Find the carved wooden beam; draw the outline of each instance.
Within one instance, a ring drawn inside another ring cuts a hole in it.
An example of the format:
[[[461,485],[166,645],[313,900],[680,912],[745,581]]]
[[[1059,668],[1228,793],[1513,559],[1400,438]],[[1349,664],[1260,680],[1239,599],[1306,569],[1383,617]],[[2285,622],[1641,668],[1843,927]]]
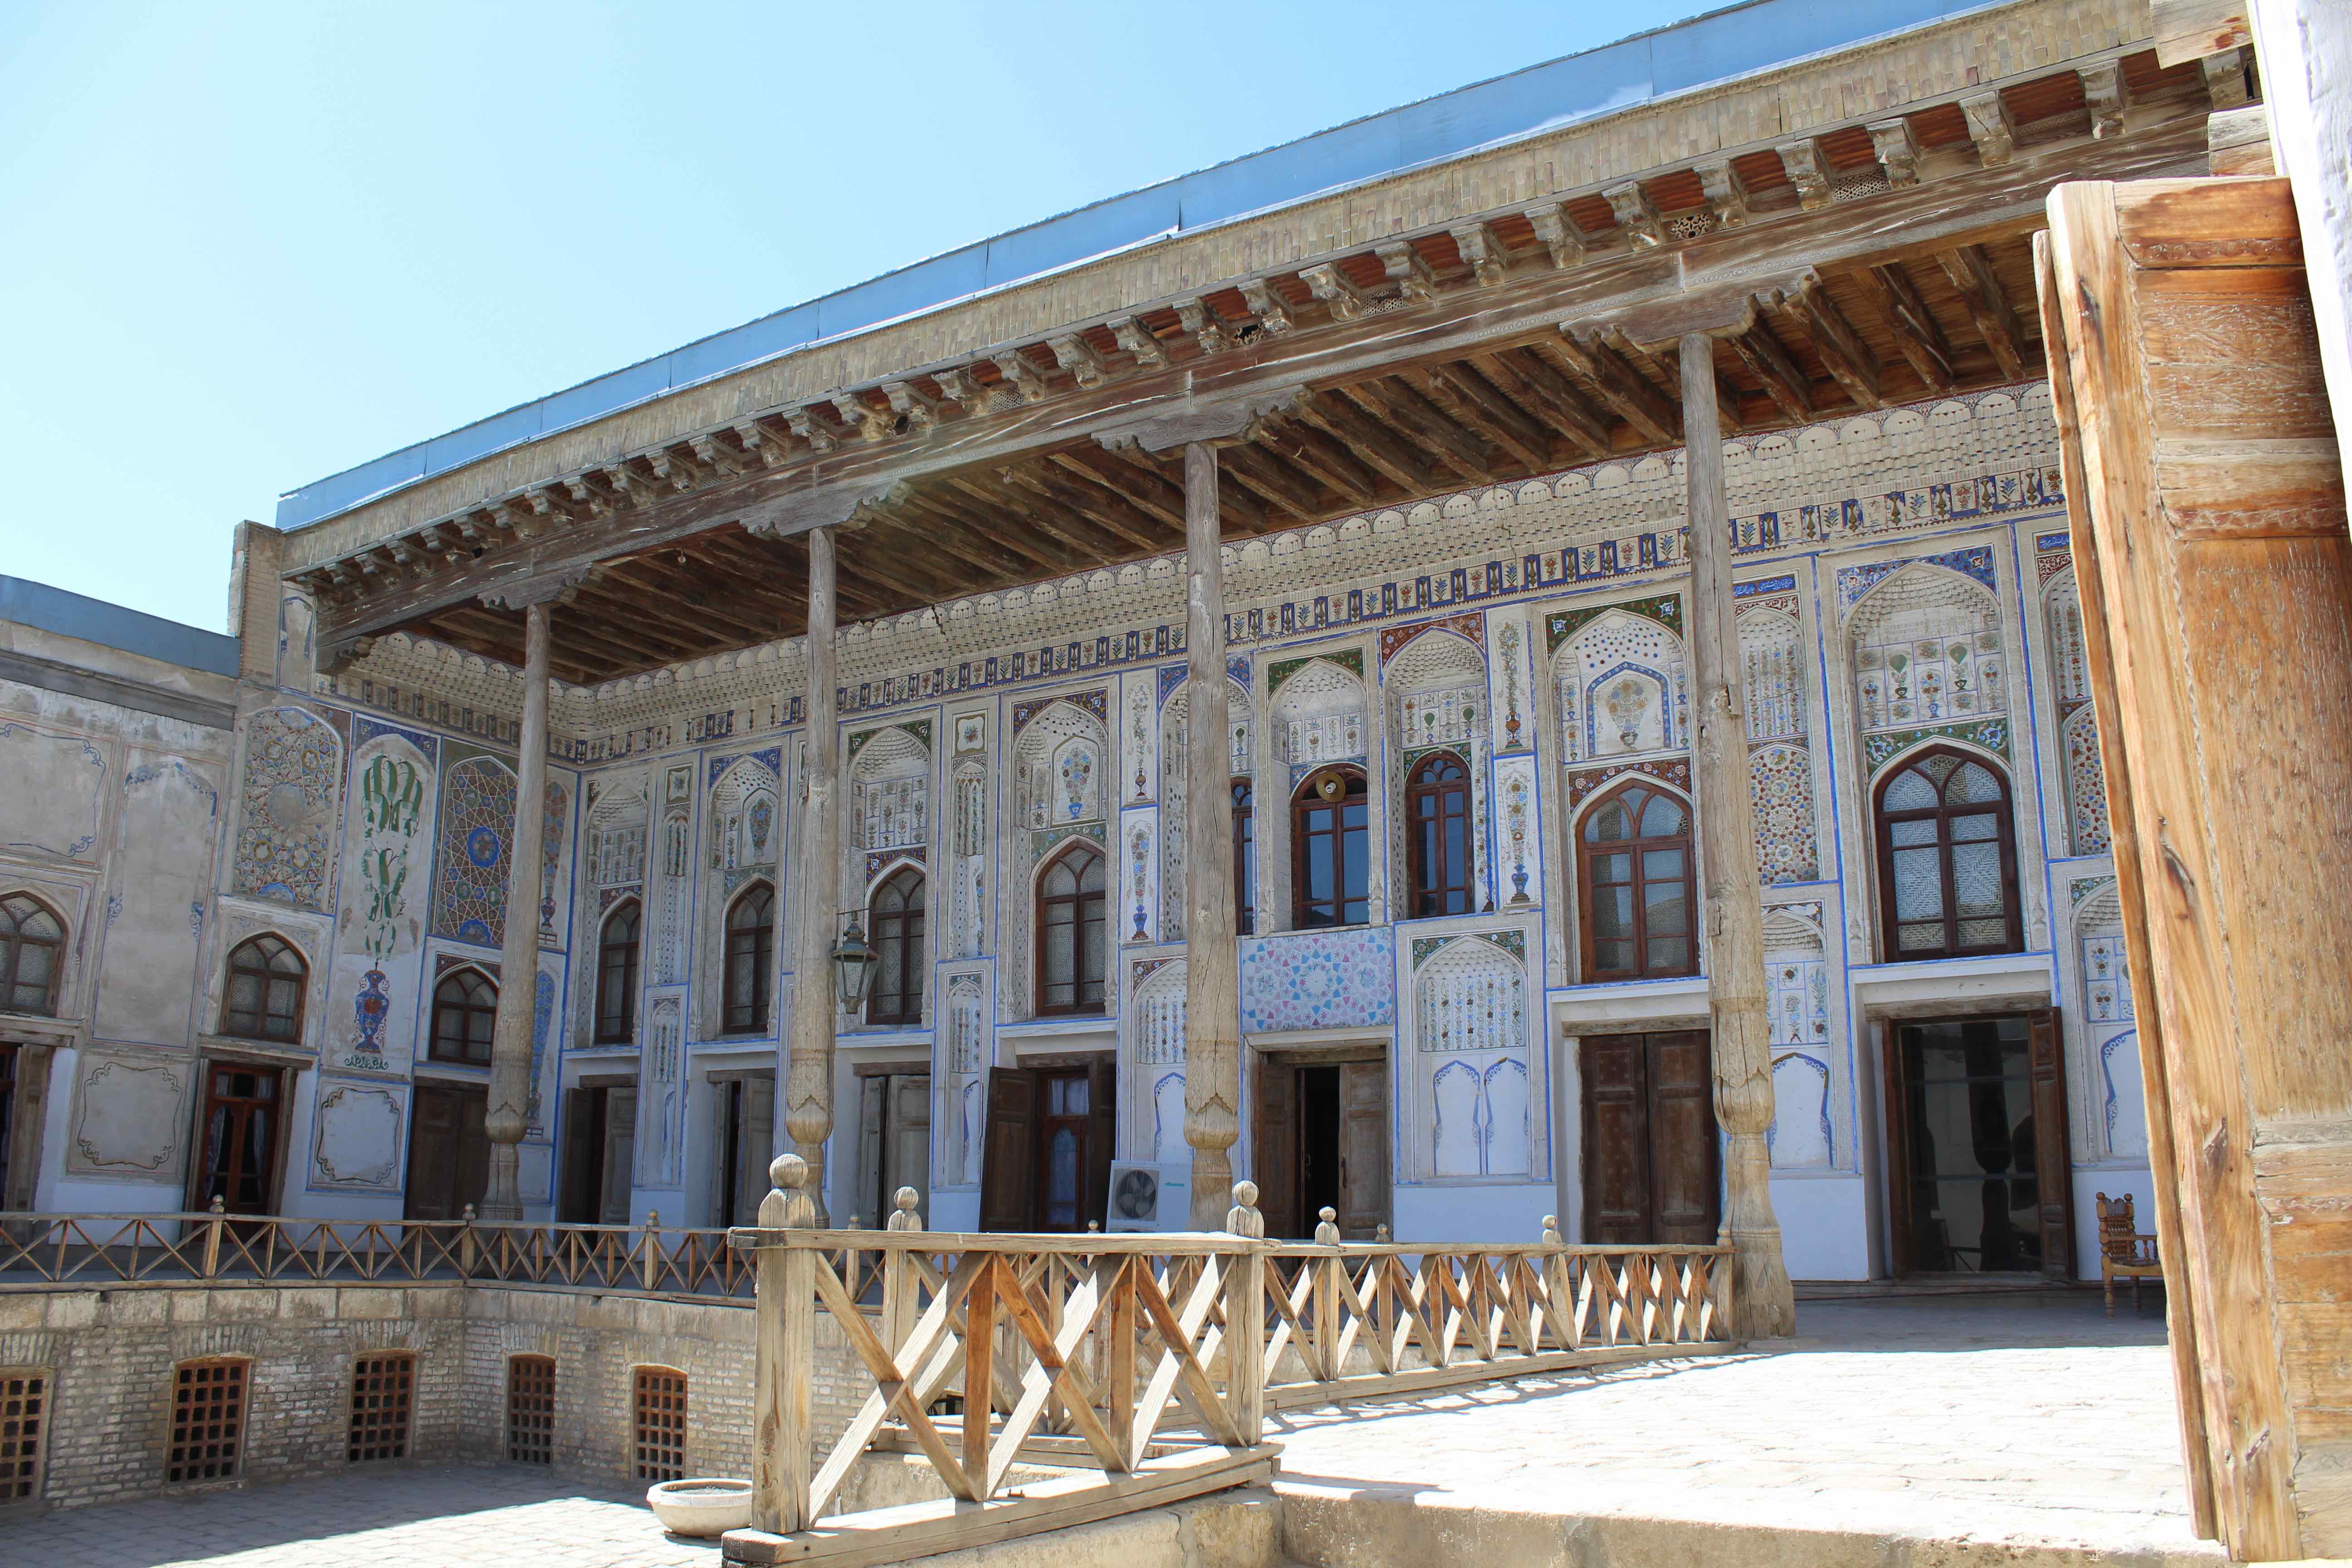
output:
[[[1637,245],[1656,246],[1663,243],[1664,237],[1663,220],[1656,207],[1638,181],[1626,181],[1605,188],[1601,194],[1610,204],[1618,224],[1626,233],[1630,241]]]
[[[1223,447],[1218,454],[1221,467],[1233,479],[1302,522],[1318,520],[1329,508],[1320,494],[1268,454],[1244,443]]]
[[[1013,387],[1024,403],[1032,404],[1042,402],[1048,394],[1049,388],[1045,374],[1019,349],[992,356],[991,362],[1007,384]]]
[[[1780,143],[1775,148],[1785,171],[1798,193],[1801,208],[1810,212],[1830,205],[1833,200],[1831,183],[1832,164],[1821,142],[1812,137]]]
[[[1929,390],[1939,394],[1949,390],[1954,381],[1950,349],[1940,326],[1923,301],[1907,272],[1897,263],[1866,268],[1856,275],[1873,296],[1892,333],[1895,346]]]
[[[997,478],[1010,488],[1023,489],[1139,548],[1153,551],[1169,549],[1172,542],[1168,527],[1125,500],[1097,487],[1085,487],[1054,477],[1059,470],[1031,464],[1012,464],[999,468]]]
[[[1399,379],[1381,378],[1345,386],[1339,390],[1370,418],[1404,435],[1467,482],[1484,485],[1495,482],[1490,456],[1480,442],[1449,420]]]
[[[1919,177],[1917,165],[1920,151],[1915,133],[1907,119],[1898,118],[1872,123],[1867,127],[1876,158],[1884,169],[1891,187],[1899,188],[1917,184]]]
[[[908,433],[919,434],[928,432],[940,421],[941,402],[924,394],[907,380],[894,380],[882,383],[882,390],[901,427]]]
[[[1449,230],[1465,264],[1469,268],[1476,283],[1483,287],[1492,287],[1504,281],[1507,272],[1507,254],[1486,223],[1478,222],[1454,226]]]
[[[1582,338],[1563,331],[1551,345],[1590,382],[1602,401],[1646,438],[1663,445],[1674,445],[1681,439],[1681,417],[1678,405],[1637,371],[1598,331]]]
[[[1222,353],[1231,346],[1231,341],[1217,312],[1203,299],[1192,298],[1174,301],[1173,306],[1184,332],[1192,336],[1202,355],[1213,356]]]
[[[1062,369],[1071,374],[1080,387],[1090,388],[1101,385],[1107,368],[1092,345],[1081,335],[1076,332],[1054,334],[1046,342]]]
[[[2122,133],[2126,110],[2129,108],[2129,89],[2119,60],[2111,60],[2083,68],[2078,72],[2086,108],[2092,118],[2092,134],[2096,140]]]
[[[1814,416],[1810,380],[1786,353],[1765,321],[1759,320],[1747,331],[1727,340],[1785,417],[1797,424],[1810,421]]]
[[[1294,418],[1277,420],[1259,437],[1270,449],[1354,504],[1369,507],[1380,494],[1377,477],[1344,445],[1322,430],[1298,422]]]
[[[2016,379],[2024,374],[2023,339],[2018,321],[1981,246],[1967,245],[1938,253],[1937,259],[1966,306],[1980,335],[2007,376]]]
[[[1533,409],[1546,425],[1593,458],[1608,456],[1614,448],[1604,415],[1587,401],[1567,376],[1533,349],[1515,349],[1472,356],[1471,362],[1496,386]]]
[[[1286,301],[1269,279],[1260,278],[1243,280],[1237,287],[1262,331],[1271,335],[1278,335],[1291,330],[1294,324]]]
[[[1364,416],[1348,400],[1326,393],[1303,401],[1296,416],[1339,443],[1358,462],[1387,477],[1408,493],[1419,493],[1427,484],[1428,467],[1420,454],[1376,423]]]
[[[1989,90],[1962,98],[1959,104],[1966,117],[1969,132],[1984,167],[1997,167],[2009,162],[2014,152],[2014,127],[2007,103],[1999,90]]]
[[[1048,459],[1082,481],[1100,488],[1167,528],[1181,531],[1184,522],[1183,494],[1181,488],[1168,480],[1156,468],[1122,461],[1119,456],[1096,445],[1055,450]]]
[[[1435,301],[1436,285],[1432,270],[1408,240],[1394,240],[1373,246],[1374,255],[1381,260],[1389,283],[1397,289],[1400,298],[1416,304],[1428,304]]]
[[[1139,318],[1130,315],[1113,318],[1108,323],[1121,348],[1129,354],[1139,367],[1156,368],[1167,365],[1167,356],[1158,339]]]
[[[1545,202],[1524,208],[1524,215],[1530,224],[1538,241],[1546,247],[1555,269],[1566,269],[1578,265],[1585,258],[1586,244],[1581,232],[1559,202]]]
[[[1365,315],[1371,308],[1373,301],[1360,291],[1335,263],[1320,263],[1300,269],[1299,276],[1315,298],[1326,304],[1333,320],[1343,322],[1354,321]]]
[[[1553,465],[1552,444],[1548,428],[1505,396],[1467,364],[1455,363],[1434,366],[1425,372],[1408,373],[1406,379],[1454,421],[1513,456],[1531,471],[1540,471]]]
[[[1727,157],[1699,161],[1694,167],[1703,192],[1719,226],[1731,229],[1743,226],[1748,219],[1748,194],[1744,183]]]

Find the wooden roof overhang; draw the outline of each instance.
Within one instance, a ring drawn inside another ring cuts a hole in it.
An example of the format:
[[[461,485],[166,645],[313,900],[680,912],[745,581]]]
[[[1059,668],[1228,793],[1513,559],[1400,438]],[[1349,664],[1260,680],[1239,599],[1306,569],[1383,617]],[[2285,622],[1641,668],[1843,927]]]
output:
[[[1982,93],[1398,238],[975,357],[777,408],[516,491],[289,574],[317,595],[324,661],[334,666],[396,630],[520,665],[522,617],[502,606],[560,579],[574,585],[552,636],[555,676],[586,685],[803,632],[808,529],[838,523],[841,615],[863,620],[1182,549],[1181,437],[1220,437],[1221,501],[1228,537],[1260,534],[1681,443],[1675,342],[1689,331],[1711,335],[1726,432],[1751,432],[2042,374],[2029,242],[2056,183],[2183,173],[2204,155],[2206,83],[2195,64],[2164,70],[2146,50],[2028,76]]]

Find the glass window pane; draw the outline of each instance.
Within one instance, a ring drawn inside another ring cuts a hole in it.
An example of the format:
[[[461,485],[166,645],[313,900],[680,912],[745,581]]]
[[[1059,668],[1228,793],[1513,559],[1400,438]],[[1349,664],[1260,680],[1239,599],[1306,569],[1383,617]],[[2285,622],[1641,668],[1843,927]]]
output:
[[[1995,814],[1985,813],[1953,816],[1949,818],[1949,837],[1955,841],[1992,840],[1998,837],[1998,817]]]
[[[2005,918],[1964,920],[1958,921],[1958,944],[1965,947],[2000,945],[2008,941],[2007,921]]]
[[[1939,950],[1944,946],[1944,927],[1939,920],[1932,923],[1898,926],[1898,946],[1902,951]]]
[[[1685,831],[1685,815],[1678,803],[1662,794],[1654,795],[1643,811],[1641,835],[1644,837],[1663,837],[1681,836]]]
[[[1990,770],[1972,762],[1959,767],[1946,788],[1946,798],[1954,804],[1986,804],[1997,802],[2002,797],[1999,782]]]
[[[1652,974],[1671,974],[1688,969],[1688,938],[1684,936],[1663,937],[1653,935],[1646,940],[1647,960],[1644,973]]]
[[[1629,853],[1595,855],[1591,859],[1591,879],[1597,884],[1612,884],[1630,882],[1633,879],[1633,856]]]
[[[1616,940],[1596,940],[1594,945],[1595,963],[1597,971],[1606,973],[1622,973],[1634,969],[1634,943],[1629,939]]]
[[[1080,892],[1099,893],[1105,889],[1105,861],[1103,857],[1089,855],[1085,860],[1079,884]]]
[[[1934,845],[1937,838],[1937,822],[1932,818],[1888,823],[1890,841],[1896,846]]]
[[[1633,931],[1633,889],[1629,887],[1621,886],[1595,890],[1592,913],[1596,940],[1605,940],[1631,935]]]
[[[1955,846],[1951,851],[1954,890],[1959,914],[1965,917],[2005,913],[1999,846],[1980,843]]]
[[[1888,785],[1883,797],[1885,810],[1902,811],[1934,808],[1940,804],[1938,793],[1931,781],[1916,769],[1906,769]]]
[[[1643,879],[1646,882],[1668,879],[1678,881],[1684,877],[1684,852],[1678,848],[1647,850],[1643,852]]]
[[[1650,884],[1643,888],[1644,931],[1649,935],[1683,935],[1690,930],[1683,885],[1677,881],[1667,884]]]
[[[1619,841],[1632,837],[1625,801],[1621,798],[1605,803],[1594,811],[1588,822],[1585,836],[1589,841],[1597,842]]]
[[[1898,849],[1892,857],[1896,920],[1907,921],[1940,918],[1944,910],[1939,857],[1933,848]]]

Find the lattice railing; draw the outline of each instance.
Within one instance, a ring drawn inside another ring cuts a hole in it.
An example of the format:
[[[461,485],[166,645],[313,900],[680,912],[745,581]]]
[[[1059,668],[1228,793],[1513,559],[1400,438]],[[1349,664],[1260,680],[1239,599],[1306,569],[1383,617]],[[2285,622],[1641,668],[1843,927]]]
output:
[[[1518,1246],[1339,1245],[1328,1218],[1318,1245],[1266,1243],[1252,1183],[1238,1183],[1225,1232],[1062,1237],[926,1234],[905,1213],[887,1234],[815,1229],[803,1163],[790,1154],[775,1162],[759,1226],[730,1232],[730,1244],[759,1260],[753,1529],[726,1537],[728,1562],[898,1561],[1147,1508],[1271,1475],[1277,1450],[1262,1440],[1265,1410],[1620,1360],[1702,1353],[1728,1348],[1730,1250],[1727,1247],[1570,1247],[1547,1223],[1544,1241]],[[936,1474],[948,1501],[825,1518],[864,1455],[911,1453]],[[865,1396],[845,1429],[821,1448],[811,1419],[819,1311],[833,1317],[863,1378]],[[856,1292],[844,1263],[870,1256],[880,1307]],[[1023,1463],[1066,1467],[1067,1479],[1012,1484]]]

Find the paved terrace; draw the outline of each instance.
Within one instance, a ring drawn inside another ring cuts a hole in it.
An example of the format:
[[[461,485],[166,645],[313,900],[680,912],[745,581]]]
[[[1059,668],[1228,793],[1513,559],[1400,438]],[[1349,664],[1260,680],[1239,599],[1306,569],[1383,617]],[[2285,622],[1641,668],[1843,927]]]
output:
[[[1332,1568],[1431,1563],[2007,1563],[2220,1565],[2221,1552],[2189,1535],[2161,1318],[2155,1305],[2107,1320],[2090,1291],[1891,1298],[1804,1302],[1804,1336],[1784,1352],[1520,1380],[1388,1404],[1276,1416],[1287,1554]],[[669,1541],[634,1501],[511,1467],[439,1467],[127,1504],[0,1526],[0,1558],[15,1568],[57,1565],[363,1568],[511,1566],[520,1550],[548,1568],[717,1567],[716,1546]]]

